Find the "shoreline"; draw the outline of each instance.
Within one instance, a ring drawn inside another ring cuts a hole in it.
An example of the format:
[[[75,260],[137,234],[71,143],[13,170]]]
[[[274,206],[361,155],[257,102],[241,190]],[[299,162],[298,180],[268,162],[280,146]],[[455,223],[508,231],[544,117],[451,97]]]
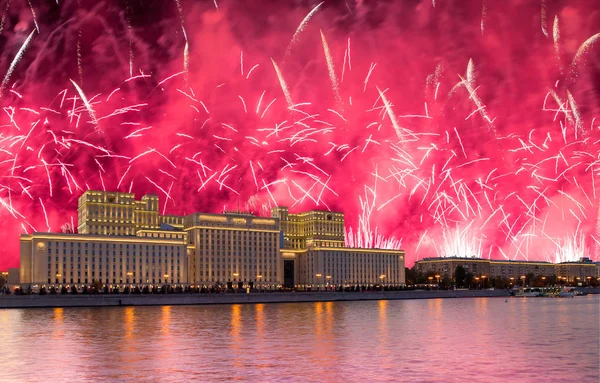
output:
[[[509,297],[511,293],[507,290],[439,290],[435,291],[389,291],[367,292],[294,292],[253,293],[199,294],[172,294],[126,295],[122,294],[114,295],[51,295],[41,296],[37,295],[5,296],[0,296],[0,309],[47,308],[72,307],[107,307],[130,306],[163,306],[198,305],[243,304],[286,303],[317,302],[353,301],[431,299],[437,299],[487,297]]]
[[[0,309],[55,308],[80,307],[176,306],[197,305],[252,304],[325,302],[348,301],[404,300],[427,299],[478,298],[485,297],[494,298],[511,297],[510,290],[448,290],[418,291],[411,290],[407,291],[344,292],[285,292],[253,293],[171,294],[127,295],[123,294],[113,295],[47,295],[43,296],[35,295],[17,295],[0,296]],[[590,294],[600,294],[600,288],[586,290]]]

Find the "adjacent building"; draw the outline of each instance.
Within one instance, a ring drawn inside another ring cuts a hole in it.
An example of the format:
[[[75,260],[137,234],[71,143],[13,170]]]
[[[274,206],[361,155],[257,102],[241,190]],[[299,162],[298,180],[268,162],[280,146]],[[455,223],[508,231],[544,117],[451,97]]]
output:
[[[187,252],[186,236],[185,232],[164,232],[157,230],[142,230],[134,236],[74,234],[36,233],[21,236],[20,284],[44,285],[49,284],[90,284],[96,281],[109,285],[138,284],[180,284],[187,283]]]
[[[159,204],[158,196],[151,194],[145,195],[139,200],[135,200],[135,195],[131,193],[120,193],[100,191],[87,191],[78,199],[78,234],[105,235],[135,235],[139,229],[159,229],[160,225],[158,208]]]
[[[426,258],[415,263],[414,268],[418,273],[440,275],[440,277],[454,280],[456,267],[461,266],[469,273],[477,277],[511,279],[518,279],[529,274],[544,277],[554,276],[568,282],[585,282],[599,277],[598,265],[587,258],[583,258],[578,262],[555,263],[536,261],[496,260],[460,257],[441,257],[437,258]]]
[[[283,264],[280,255],[280,227],[278,219],[257,217],[249,213],[233,212],[228,212],[223,214],[213,214],[197,213],[190,215],[185,218],[184,230],[189,237],[188,250],[189,267],[188,272],[190,284],[208,286],[217,284],[248,285],[259,285],[263,287],[275,287],[282,284]]]
[[[284,285],[288,287],[301,286],[354,284],[367,285],[381,284],[397,286],[405,284],[404,251],[398,250],[349,248],[345,247],[345,231],[344,214],[340,212],[318,211],[312,211],[295,214],[290,214],[287,207],[277,207],[272,209],[271,216],[280,219],[283,239],[282,255],[284,274]]]

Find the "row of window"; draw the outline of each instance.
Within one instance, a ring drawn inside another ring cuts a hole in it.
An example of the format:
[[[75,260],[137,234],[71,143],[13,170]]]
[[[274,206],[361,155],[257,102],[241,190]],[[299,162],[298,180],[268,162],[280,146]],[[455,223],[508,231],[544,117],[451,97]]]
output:
[[[134,284],[146,284],[150,283],[155,284],[157,283],[162,284],[164,279],[148,279],[144,280],[142,279],[138,279],[126,280],[113,278],[112,282],[108,279],[100,280],[101,283],[110,283],[115,284],[119,283]],[[47,283],[66,284],[76,284],[86,283],[84,284],[92,283],[93,279],[83,278],[72,278],[54,279],[48,278]],[[175,283],[180,284],[180,278],[172,281],[168,280],[164,280],[164,283]]]
[[[69,247],[86,248],[92,248],[107,249],[112,248],[113,250],[117,249],[117,244],[113,243],[79,242],[47,242],[48,249],[56,247],[57,249],[61,243],[63,248]],[[132,244],[125,244],[124,247],[122,243],[118,243],[118,249],[130,249],[130,245],[133,250],[142,249],[145,245],[145,251],[150,249],[154,250],[158,248],[158,250],[167,250],[170,248],[171,252],[175,249],[175,245],[164,245]]]

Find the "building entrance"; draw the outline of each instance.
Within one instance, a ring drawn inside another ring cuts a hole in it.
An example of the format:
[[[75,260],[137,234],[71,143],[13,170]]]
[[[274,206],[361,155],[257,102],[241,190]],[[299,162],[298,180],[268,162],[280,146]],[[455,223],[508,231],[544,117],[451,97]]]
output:
[[[284,287],[287,288],[293,288],[295,284],[294,282],[295,278],[294,271],[294,260],[284,260]]]

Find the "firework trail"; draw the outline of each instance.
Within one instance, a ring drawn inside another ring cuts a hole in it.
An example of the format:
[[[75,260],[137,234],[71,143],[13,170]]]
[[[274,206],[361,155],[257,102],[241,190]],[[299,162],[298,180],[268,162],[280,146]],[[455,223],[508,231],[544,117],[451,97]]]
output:
[[[291,52],[293,45],[297,42],[298,38],[303,31],[310,20],[323,4],[325,2],[323,1],[316,5],[305,17],[299,25],[296,30],[293,36],[288,45],[284,55],[284,60],[288,58]]]
[[[86,96],[83,92],[82,90],[77,83],[72,80],[70,80],[72,84],[75,88],[77,92],[82,100],[91,118],[92,123],[97,127],[98,123],[98,121],[95,116],[95,113],[90,102],[88,100]]]
[[[542,1],[542,29],[539,7],[524,10],[513,1],[454,4],[424,0],[421,8],[402,2],[367,2],[320,3],[310,9],[279,2],[205,3],[177,0],[148,9],[135,2],[100,1],[88,4],[74,0],[30,11],[30,2],[10,3],[2,16],[0,65],[5,72],[0,103],[0,217],[6,224],[0,235],[0,269],[18,265],[18,233],[73,227],[78,195],[88,188],[160,194],[163,212],[182,215],[197,211],[217,212],[240,203],[263,215],[276,203],[296,211],[314,208],[344,211],[347,220],[347,245],[407,250],[407,265],[426,256],[478,256],[488,258],[563,261],[591,255],[597,261],[600,237],[600,207],[596,185],[600,185],[600,149],[598,67],[598,33],[586,2]],[[553,20],[552,38],[547,38],[544,19]],[[133,70],[133,44],[138,73]]]
[[[273,59],[271,59],[272,64],[277,75],[278,80],[281,87],[282,92],[283,92],[289,108],[292,108],[293,104],[289,90],[287,85],[284,79],[280,69]],[[262,99],[262,94],[261,97]],[[257,110],[258,112],[258,107]]]
[[[339,92],[337,76],[336,76],[332,57],[325,36],[321,30],[320,32],[321,38],[327,65],[329,76],[332,86],[334,92],[337,100],[340,105],[341,103],[341,98]]]
[[[10,7],[11,0],[6,1],[6,5],[4,11],[0,20],[0,34],[2,33],[6,20],[6,16]]]
[[[33,30],[29,35],[21,47],[12,61],[8,70],[0,86],[0,98],[3,92],[7,86],[13,73],[15,68],[20,61],[25,51],[33,38],[34,34],[37,30]]]

